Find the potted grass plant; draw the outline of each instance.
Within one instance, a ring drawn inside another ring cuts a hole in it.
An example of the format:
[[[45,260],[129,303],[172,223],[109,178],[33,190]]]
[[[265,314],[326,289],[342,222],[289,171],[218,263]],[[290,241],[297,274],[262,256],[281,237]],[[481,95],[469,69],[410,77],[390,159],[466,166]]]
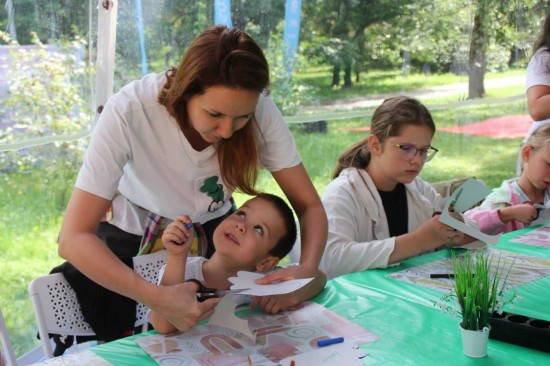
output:
[[[456,255],[453,251],[452,260],[452,265],[454,276],[454,291],[441,298],[448,302],[451,298],[457,301],[459,310],[458,314],[462,319],[459,325],[462,333],[463,353],[471,357],[484,357],[487,353],[487,346],[490,328],[490,322],[494,313],[501,313],[505,305],[513,302],[517,296],[507,291],[507,279],[513,264],[507,265],[499,257],[496,263],[487,251],[483,250],[467,251],[462,255]]]

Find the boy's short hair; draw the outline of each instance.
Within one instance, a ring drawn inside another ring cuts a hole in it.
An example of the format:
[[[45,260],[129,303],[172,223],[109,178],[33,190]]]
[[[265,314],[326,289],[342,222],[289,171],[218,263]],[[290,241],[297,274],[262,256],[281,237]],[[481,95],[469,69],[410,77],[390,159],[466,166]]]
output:
[[[285,233],[284,234],[270,251],[269,254],[278,258],[281,259],[288,255],[295,243],[297,236],[297,229],[293,211],[283,199],[275,195],[267,193],[260,193],[254,197],[257,198],[262,198],[272,203],[276,208],[283,220],[283,225],[285,229]]]

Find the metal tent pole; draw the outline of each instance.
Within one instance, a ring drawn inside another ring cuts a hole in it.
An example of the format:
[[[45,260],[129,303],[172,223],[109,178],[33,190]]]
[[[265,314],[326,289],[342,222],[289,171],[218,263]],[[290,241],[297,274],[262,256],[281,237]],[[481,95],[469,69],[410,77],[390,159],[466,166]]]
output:
[[[118,4],[116,0],[99,0],[98,13],[97,55],[96,65],[95,110],[96,110],[95,121],[96,121],[106,101],[113,93],[115,58],[116,30],[116,24]]]

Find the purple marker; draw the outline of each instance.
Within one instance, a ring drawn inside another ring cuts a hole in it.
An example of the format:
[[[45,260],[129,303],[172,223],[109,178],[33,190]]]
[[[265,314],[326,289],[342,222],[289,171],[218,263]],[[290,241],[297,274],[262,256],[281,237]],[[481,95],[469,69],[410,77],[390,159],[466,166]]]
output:
[[[318,347],[323,347],[328,346],[330,345],[344,342],[344,338],[342,337],[336,337],[338,338],[333,338],[329,339],[321,340],[317,342]]]

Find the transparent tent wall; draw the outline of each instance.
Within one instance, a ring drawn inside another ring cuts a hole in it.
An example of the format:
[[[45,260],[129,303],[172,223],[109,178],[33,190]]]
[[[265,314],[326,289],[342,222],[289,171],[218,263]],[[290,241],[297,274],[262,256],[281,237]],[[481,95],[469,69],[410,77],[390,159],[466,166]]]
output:
[[[527,115],[524,93],[524,68],[547,5],[540,1],[514,1],[516,9],[508,9],[511,38],[501,44],[494,38],[489,48],[486,78],[486,98],[468,101],[468,55],[475,9],[471,2],[423,1],[398,2],[402,7],[383,8],[385,2],[355,1],[347,19],[332,2],[302,1],[298,53],[292,70],[288,70],[283,57],[286,6],[297,2],[280,0],[234,0],[230,2],[232,23],[252,35],[263,48],[269,60],[272,76],[271,96],[284,113],[297,142],[302,159],[320,194],[329,181],[339,154],[350,145],[369,134],[366,128],[375,109],[386,96],[404,94],[419,98],[432,110],[438,130],[432,144],[441,150],[435,159],[426,165],[421,177],[432,182],[456,177],[475,176],[494,186],[514,175],[519,138],[494,140],[489,137],[446,132],[442,128],[468,125],[490,118]],[[36,331],[26,286],[33,277],[45,274],[63,261],[57,255],[56,239],[62,218],[93,125],[94,85],[97,35],[97,9],[104,1],[60,0],[10,0],[0,11],[0,68],[0,204],[2,215],[0,222],[3,275],[0,281],[0,305],[7,319],[9,332],[19,356],[37,344]],[[189,42],[206,27],[214,23],[215,1],[119,0],[118,5],[114,90],[149,72],[163,72],[178,62]],[[258,188],[281,194],[270,175],[263,171]],[[371,21],[360,33],[358,18]],[[499,87],[489,86],[492,78],[504,80]],[[454,85],[449,89],[436,89],[442,85]],[[441,29],[453,30],[447,34],[441,34]]]
[[[90,26],[96,22],[92,2],[30,1],[14,0],[5,2],[0,12],[0,156],[0,209],[2,216],[0,223],[0,250],[2,254],[2,278],[0,282],[0,300],[16,355],[20,356],[39,344],[36,337],[37,331],[31,306],[27,293],[27,287],[32,278],[48,273],[50,269],[62,262],[57,253],[56,238],[59,230],[61,217],[71,192],[76,173],[92,127],[93,70],[92,66],[94,34]]]

